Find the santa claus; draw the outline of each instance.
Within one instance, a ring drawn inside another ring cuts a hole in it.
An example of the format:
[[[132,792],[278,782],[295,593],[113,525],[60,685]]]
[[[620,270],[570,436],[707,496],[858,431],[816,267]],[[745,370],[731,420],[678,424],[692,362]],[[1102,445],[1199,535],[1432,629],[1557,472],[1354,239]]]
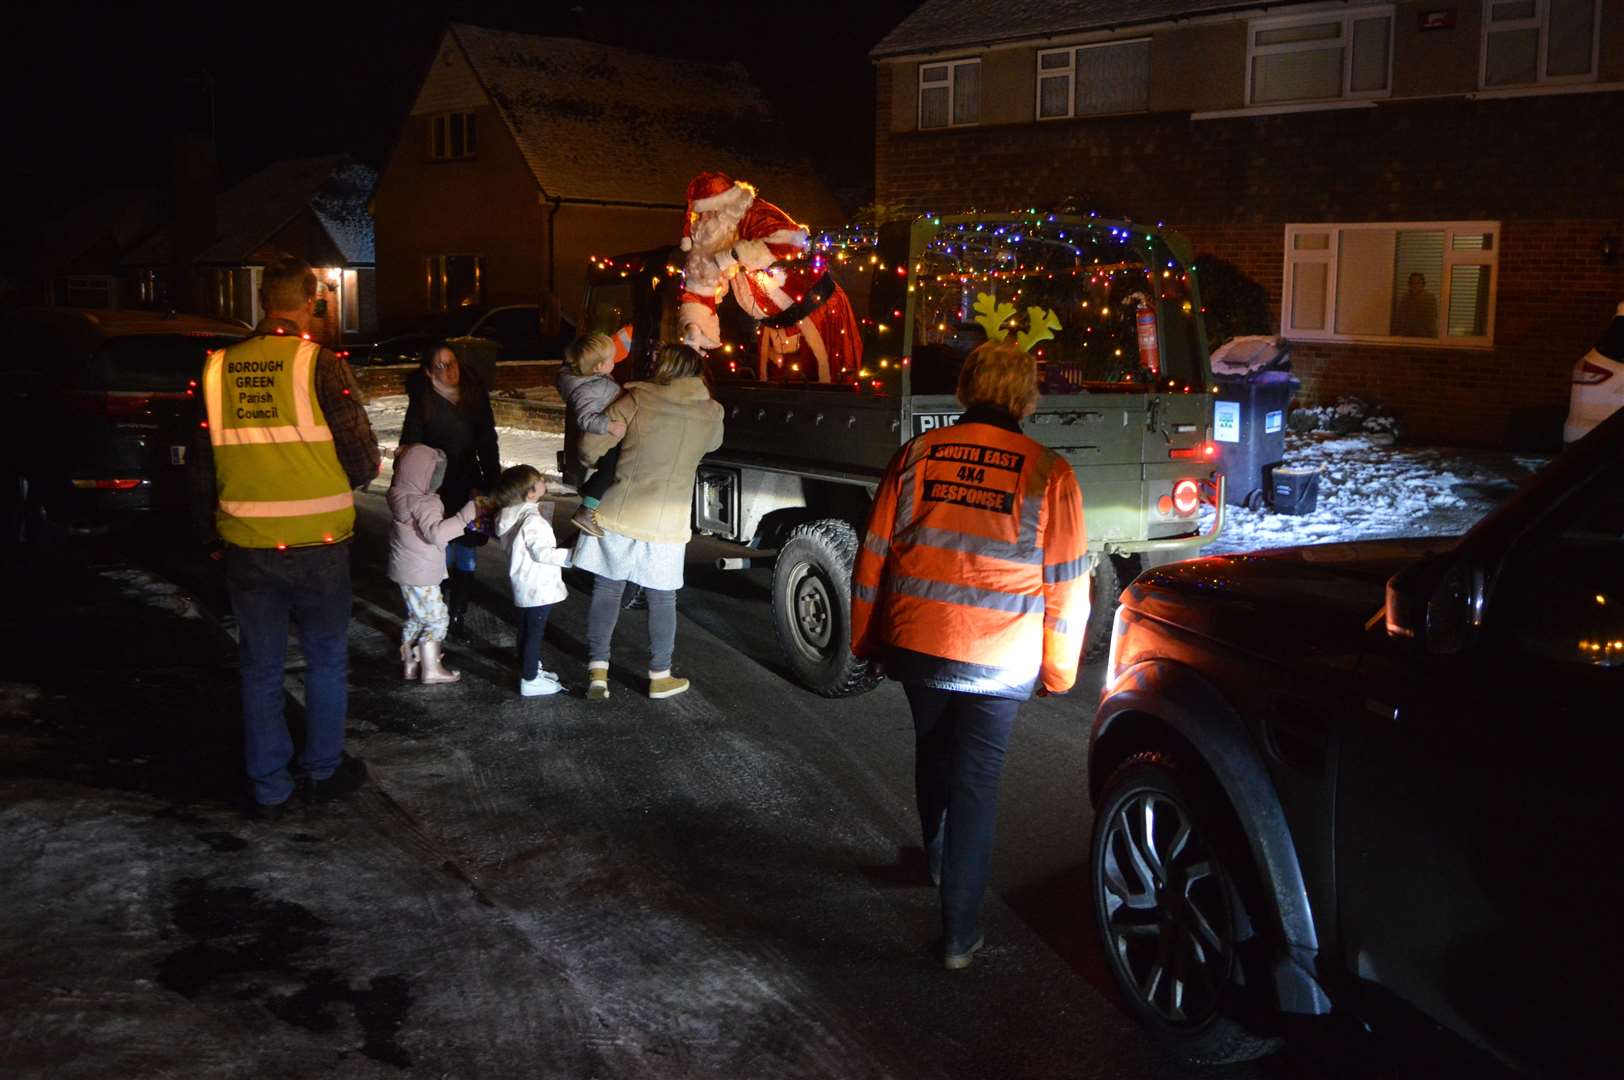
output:
[[[696,175],[687,188],[688,217],[681,246],[687,253],[681,311],[684,343],[706,350],[721,345],[716,305],[729,291],[746,314],[764,323],[760,358],[762,379],[781,374],[785,366],[825,383],[854,376],[861,363],[861,341],[850,303],[819,259],[807,257],[808,232],[778,207],[756,196],[754,188],[715,171]]]

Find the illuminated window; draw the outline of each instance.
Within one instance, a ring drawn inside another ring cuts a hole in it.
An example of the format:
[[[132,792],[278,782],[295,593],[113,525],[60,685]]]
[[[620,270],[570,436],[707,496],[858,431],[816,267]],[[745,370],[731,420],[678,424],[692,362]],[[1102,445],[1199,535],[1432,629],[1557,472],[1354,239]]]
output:
[[[1357,10],[1351,13],[1305,15],[1253,21],[1249,26],[1247,101],[1254,106],[1381,96],[1389,93],[1393,8],[1388,6]]]
[[[1464,223],[1294,224],[1285,229],[1285,288],[1282,305],[1282,335],[1294,339],[1467,346],[1492,346],[1499,224],[1491,222]]]
[[[1595,79],[1599,46],[1599,0],[1486,0],[1479,86],[1488,88]]]
[[[484,287],[483,258],[477,255],[430,255],[426,260],[427,306],[431,313],[478,305],[482,302]]]
[[[1038,55],[1037,86],[1037,117],[1043,119],[1142,112],[1148,110],[1150,39],[1101,43],[1070,49],[1040,51]]]
[[[966,60],[947,63],[923,64],[919,66],[919,129],[926,129],[975,124],[979,122],[980,60]]]

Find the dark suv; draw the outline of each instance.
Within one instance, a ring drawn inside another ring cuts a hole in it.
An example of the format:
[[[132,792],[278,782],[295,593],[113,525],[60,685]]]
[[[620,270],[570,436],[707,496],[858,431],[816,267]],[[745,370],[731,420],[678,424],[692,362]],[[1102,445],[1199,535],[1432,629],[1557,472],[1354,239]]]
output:
[[[139,512],[166,511],[183,519],[188,507],[185,461],[199,417],[195,390],[207,352],[241,340],[249,331],[242,324],[207,318],[126,311],[35,309],[8,316],[0,325],[0,364],[5,384],[2,432],[8,517],[12,526],[34,538],[47,523],[75,532],[100,531]]]
[[[1617,851],[1624,723],[1624,412],[1606,420],[1459,541],[1353,543],[1199,559],[1148,571],[1126,591],[1116,619],[1105,688],[1092,731],[1089,786],[1097,812],[1091,860],[1091,903],[1114,977],[1131,1010],[1161,1043],[1187,1060],[1214,1063],[1261,1055],[1275,1047],[1282,1013],[1423,1019],[1507,1065],[1556,1076],[1602,1075],[1615,1058],[1624,953],[1624,862]]]

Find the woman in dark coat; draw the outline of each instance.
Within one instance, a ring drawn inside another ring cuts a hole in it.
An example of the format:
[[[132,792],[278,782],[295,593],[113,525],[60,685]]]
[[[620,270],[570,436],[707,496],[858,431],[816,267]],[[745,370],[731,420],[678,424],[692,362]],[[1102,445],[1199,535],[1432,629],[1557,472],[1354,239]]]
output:
[[[453,349],[441,341],[424,350],[421,369],[408,377],[406,387],[409,399],[400,445],[425,444],[446,454],[445,478],[438,492],[449,516],[465,505],[475,492],[487,493],[494,490],[501,470],[494,419],[487,391],[471,372],[464,372]],[[450,575],[444,590],[451,617],[450,636],[457,641],[467,641],[464,619],[476,565],[474,549],[487,541],[483,534],[467,533],[447,545],[447,564]]]

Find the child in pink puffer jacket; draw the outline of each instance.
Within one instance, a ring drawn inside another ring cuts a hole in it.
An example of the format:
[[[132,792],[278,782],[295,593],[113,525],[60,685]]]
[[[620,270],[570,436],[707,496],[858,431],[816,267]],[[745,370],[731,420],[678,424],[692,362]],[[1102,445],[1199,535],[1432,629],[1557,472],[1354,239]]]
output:
[[[442,663],[443,644],[449,628],[449,612],[441,595],[440,584],[447,576],[445,550],[449,541],[461,535],[477,515],[478,508],[472,499],[452,517],[447,517],[437,492],[446,470],[446,454],[422,443],[403,446],[395,457],[394,476],[386,498],[393,517],[388,568],[388,578],[400,585],[408,613],[403,629],[400,653],[405,678],[427,684],[456,682],[461,673],[447,668]]]

